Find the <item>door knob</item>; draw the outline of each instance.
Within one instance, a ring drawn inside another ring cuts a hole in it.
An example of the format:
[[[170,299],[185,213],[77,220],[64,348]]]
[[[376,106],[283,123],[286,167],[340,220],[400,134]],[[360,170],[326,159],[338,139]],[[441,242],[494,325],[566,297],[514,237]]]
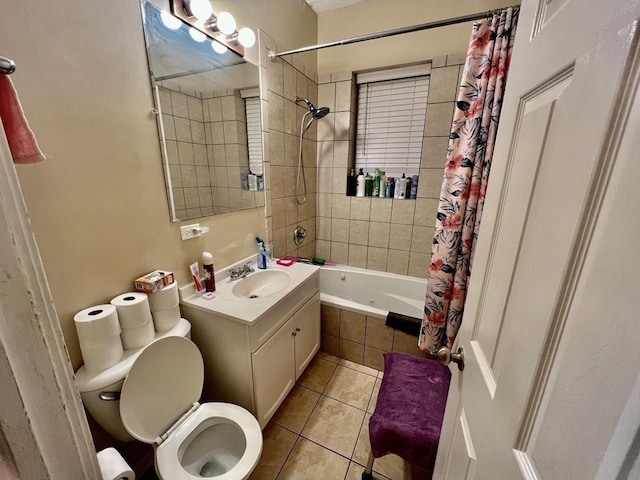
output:
[[[462,371],[464,370],[465,360],[465,356],[463,348],[461,347],[458,348],[457,352],[453,353],[448,347],[442,347],[436,352],[436,356],[439,362],[445,365],[447,365],[452,361],[457,364],[459,370]]]

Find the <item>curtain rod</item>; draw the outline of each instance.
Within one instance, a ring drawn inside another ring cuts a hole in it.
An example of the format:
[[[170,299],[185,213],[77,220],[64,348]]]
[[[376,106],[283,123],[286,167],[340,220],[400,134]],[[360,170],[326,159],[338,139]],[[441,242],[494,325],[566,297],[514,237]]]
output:
[[[11,74],[15,71],[16,67],[14,62],[10,59],[0,56],[0,74],[7,74],[7,75]]]
[[[513,6],[481,12],[425,23],[371,34],[367,34],[359,36],[331,42],[280,52],[270,52],[269,56],[271,59],[287,55],[300,53],[338,46],[346,45],[371,40],[397,35],[403,34],[461,23],[464,23],[473,20],[492,15],[505,9],[511,8],[518,9],[521,5],[513,5]]]

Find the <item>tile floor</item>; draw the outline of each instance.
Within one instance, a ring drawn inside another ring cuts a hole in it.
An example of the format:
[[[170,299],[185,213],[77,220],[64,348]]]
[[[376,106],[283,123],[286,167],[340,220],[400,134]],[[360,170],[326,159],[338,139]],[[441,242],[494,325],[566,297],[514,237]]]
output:
[[[249,480],[360,480],[369,453],[368,430],[368,421],[374,410],[383,372],[320,352],[310,364],[263,432],[264,444],[261,459]],[[374,462],[374,479],[379,480],[408,480],[412,478],[410,466],[397,456],[388,455]]]

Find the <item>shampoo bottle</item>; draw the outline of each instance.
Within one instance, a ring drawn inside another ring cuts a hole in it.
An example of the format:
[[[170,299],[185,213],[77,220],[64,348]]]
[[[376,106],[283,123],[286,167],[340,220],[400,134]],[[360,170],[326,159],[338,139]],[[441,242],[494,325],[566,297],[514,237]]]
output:
[[[386,180],[385,171],[381,171],[380,174],[380,180],[379,197],[381,198],[385,198],[386,192],[386,187],[387,183]]]
[[[379,197],[380,188],[381,180],[380,171],[377,167],[375,170],[375,176],[373,182],[373,187],[372,196],[375,197]]]
[[[201,258],[205,279],[204,281],[205,285],[205,292],[215,292],[216,288],[215,285],[215,281],[213,259],[213,255],[208,252],[203,252]]]
[[[373,176],[372,178],[368,172],[365,178],[365,195],[366,197],[370,197],[372,196],[373,186]]]
[[[347,178],[347,183],[346,188],[347,196],[356,196],[357,186],[357,179],[355,175],[355,169],[351,168],[349,176]]]
[[[363,172],[363,171],[362,167],[359,171],[357,178],[357,187],[356,196],[359,197],[364,197],[365,195],[365,176]]]

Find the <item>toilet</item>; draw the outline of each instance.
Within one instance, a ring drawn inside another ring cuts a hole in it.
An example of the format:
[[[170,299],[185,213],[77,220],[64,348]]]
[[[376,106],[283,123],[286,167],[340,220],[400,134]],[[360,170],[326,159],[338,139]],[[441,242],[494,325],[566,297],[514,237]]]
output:
[[[250,412],[237,405],[215,402],[201,404],[197,402],[201,394],[204,381],[204,366],[201,354],[196,345],[184,336],[169,335],[158,339],[141,350],[131,365],[122,384],[118,402],[103,399],[101,403],[91,401],[87,408],[98,423],[109,418],[104,411],[93,412],[98,408],[102,410],[111,409],[119,403],[119,415],[124,429],[131,437],[154,446],[156,472],[162,480],[190,480],[208,478],[219,480],[234,480],[247,479],[256,466],[262,451],[262,434],[258,421]],[[83,391],[83,384],[79,382],[83,399],[91,392]],[[108,431],[113,429],[113,425],[104,425]],[[113,394],[117,392],[103,392]]]

